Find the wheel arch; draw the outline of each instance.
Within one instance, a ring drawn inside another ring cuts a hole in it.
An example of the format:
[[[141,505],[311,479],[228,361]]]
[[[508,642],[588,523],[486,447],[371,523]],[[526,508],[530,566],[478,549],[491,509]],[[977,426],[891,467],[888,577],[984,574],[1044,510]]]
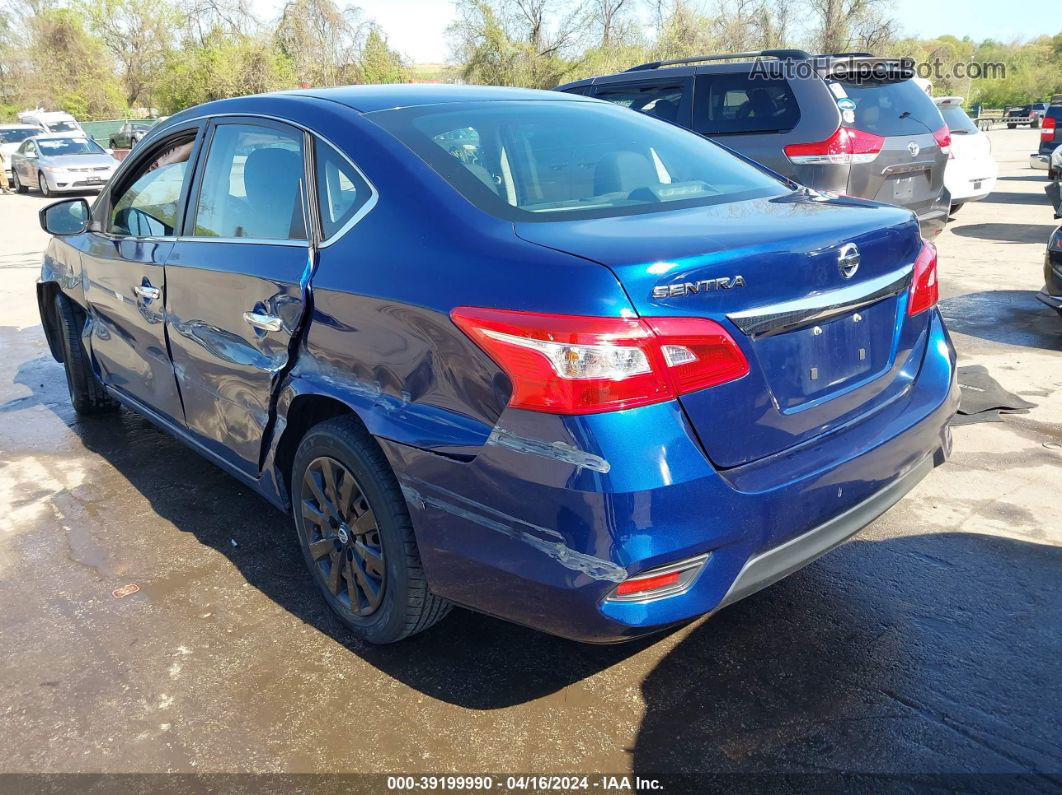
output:
[[[56,296],[63,292],[56,281],[37,282],[37,297],[39,312],[50,353],[56,362],[63,363],[63,351],[60,343],[58,318],[56,317],[54,304]]]
[[[322,422],[340,416],[352,416],[362,427],[366,427],[364,421],[351,405],[333,396],[316,392],[297,393],[288,389],[278,408],[278,426],[280,430],[270,456],[269,469],[272,473],[275,488],[285,504],[290,506],[291,484],[291,470],[299,444],[308,431]]]

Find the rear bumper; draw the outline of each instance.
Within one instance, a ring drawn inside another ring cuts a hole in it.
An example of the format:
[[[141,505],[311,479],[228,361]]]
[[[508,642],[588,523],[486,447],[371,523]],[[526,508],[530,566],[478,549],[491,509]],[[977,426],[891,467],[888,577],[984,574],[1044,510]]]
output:
[[[954,352],[936,311],[927,325],[921,368],[909,391],[868,418],[789,451],[730,470],[715,470],[706,459],[677,404],[668,403],[622,412],[574,418],[508,410],[498,422],[506,431],[485,446],[473,461],[461,462],[381,439],[405,492],[430,588],[436,593],[462,605],[555,634],[589,642],[613,642],[647,634],[719,609],[796,570],[846,539],[895,503],[949,452],[948,422],[958,406]],[[708,557],[694,583],[681,593],[644,602],[608,600],[618,581],[701,555]]]
[[[781,545],[753,557],[745,564],[717,607],[722,608],[742,599],[782,579],[830,551],[876,519],[904,496],[937,464],[942,463],[950,453],[950,433],[946,427],[942,440],[943,444],[936,452],[925,457],[908,471],[875,494],[825,523]]]
[[[949,217],[952,200],[950,191],[945,185],[942,189],[940,194],[931,205],[916,213],[921,235],[925,240],[934,240],[943,230]]]
[[[1062,296],[1058,296],[1050,294],[1045,286],[1036,296],[1037,299],[1046,305],[1062,314]]]
[[[984,198],[994,190],[997,178],[998,168],[994,160],[983,159],[981,160],[957,160],[949,161],[945,174],[945,184],[951,195],[951,203],[976,201]]]

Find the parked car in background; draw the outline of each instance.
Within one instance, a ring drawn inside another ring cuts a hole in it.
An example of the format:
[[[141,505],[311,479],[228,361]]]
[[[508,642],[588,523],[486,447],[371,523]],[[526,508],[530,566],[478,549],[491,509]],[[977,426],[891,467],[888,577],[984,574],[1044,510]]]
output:
[[[962,97],[941,97],[933,99],[951,133],[951,144],[944,179],[951,196],[951,212],[956,212],[965,202],[982,200],[994,189],[998,173],[998,166],[991,153],[991,142],[989,136],[979,129],[962,107],[964,101]]]
[[[1033,103],[1027,105],[1009,108],[1005,111],[1004,120],[1010,130],[1022,125],[1028,125],[1033,128],[1039,128],[1045,113],[1048,107],[1048,103]]]
[[[39,135],[25,140],[12,156],[12,187],[23,194],[33,187],[46,196],[59,192],[101,189],[111,177],[119,162],[90,138],[83,136],[59,135]]]
[[[60,111],[51,111],[35,110],[18,113],[17,117],[20,122],[37,126],[43,133],[72,134],[85,134],[80,124],[71,114]]]
[[[126,160],[91,210],[82,198],[55,203],[41,214],[50,239],[37,288],[41,316],[52,354],[64,364],[73,407],[83,414],[113,409],[118,401],[150,418],[293,516],[304,559],[326,602],[359,637],[378,643],[395,641],[433,625],[456,603],[581,641],[616,641],[652,632],[732,604],[825,553],[888,509],[950,452],[949,420],[956,409],[955,355],[938,309],[936,255],[909,211],[876,202],[809,192],[686,130],[603,102],[561,93],[471,86],[407,85],[310,89],[220,101],[186,110],[151,131]]]
[[[1035,168],[1047,168],[1049,180],[1059,179],[1060,173],[1051,166],[1051,156],[1062,141],[1062,104],[1051,104],[1046,110],[1042,119],[1038,152],[1030,156],[1030,165]],[[1039,161],[1043,165],[1037,165],[1034,160]]]
[[[126,149],[131,149],[146,135],[153,125],[153,122],[147,121],[126,121],[119,130],[110,136],[109,143],[110,148],[115,149],[121,148]]]
[[[1037,295],[1038,300],[1062,314],[1062,225],[1054,230],[1048,242],[1044,263],[1044,269],[1045,285]]]
[[[26,139],[39,134],[40,130],[35,126],[24,124],[0,124],[0,167],[11,172],[11,156]],[[9,180],[12,177],[9,172]]]
[[[943,228],[951,203],[943,183],[950,141],[947,127],[932,101],[913,77],[911,66],[896,59],[874,58],[868,54],[812,56],[800,50],[768,50],[756,53],[722,54],[643,64],[622,73],[586,79],[560,86],[557,90],[599,98],[692,129],[777,172],[811,188],[881,201],[905,207],[916,213],[926,237],[932,237]],[[879,67],[882,79],[854,82],[847,77],[860,68]],[[785,64],[805,66],[810,76],[786,76]]]

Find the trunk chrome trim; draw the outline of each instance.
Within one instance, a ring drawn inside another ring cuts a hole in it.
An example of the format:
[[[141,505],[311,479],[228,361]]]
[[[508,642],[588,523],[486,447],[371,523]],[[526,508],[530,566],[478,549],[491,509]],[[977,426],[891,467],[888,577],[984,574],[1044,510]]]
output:
[[[762,306],[726,315],[741,331],[750,337],[761,337],[781,333],[821,322],[836,316],[847,313],[899,294],[909,287],[913,270],[913,263],[894,271],[864,282],[794,300]]]
[[[890,165],[882,169],[881,176],[892,176],[902,174],[915,173],[925,171],[931,171],[935,164],[935,161],[915,161],[908,163],[902,163]]]

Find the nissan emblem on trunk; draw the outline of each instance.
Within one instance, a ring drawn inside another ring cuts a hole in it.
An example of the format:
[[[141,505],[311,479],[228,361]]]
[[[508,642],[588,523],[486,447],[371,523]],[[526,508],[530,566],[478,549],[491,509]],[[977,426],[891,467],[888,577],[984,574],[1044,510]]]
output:
[[[852,277],[858,269],[861,260],[861,256],[857,245],[853,243],[847,243],[839,249],[838,256],[838,265],[839,271],[843,278],[848,279]]]

